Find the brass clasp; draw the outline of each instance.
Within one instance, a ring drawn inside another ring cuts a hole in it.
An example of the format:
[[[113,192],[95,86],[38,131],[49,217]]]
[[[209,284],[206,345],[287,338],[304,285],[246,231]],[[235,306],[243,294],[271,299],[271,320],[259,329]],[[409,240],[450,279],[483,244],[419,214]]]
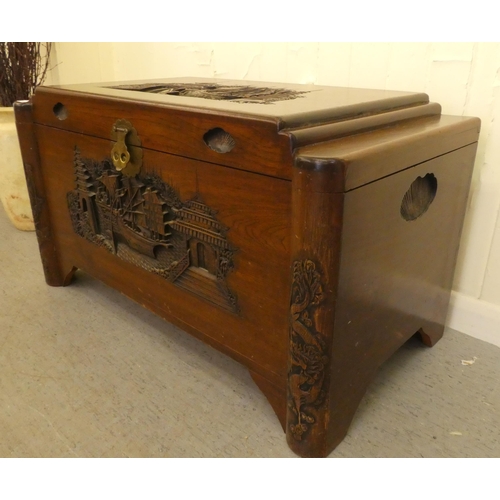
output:
[[[128,134],[129,130],[125,128],[121,127],[114,126],[114,131],[117,137],[117,141],[113,147],[111,152],[112,156],[112,160],[115,167],[118,171],[122,170],[126,167],[130,160],[130,154],[127,148],[125,141],[126,135]]]
[[[135,129],[128,120],[118,119],[112,127],[111,137],[115,142],[111,151],[111,158],[116,170],[129,177],[133,177],[138,174],[141,168],[143,155],[141,142]]]

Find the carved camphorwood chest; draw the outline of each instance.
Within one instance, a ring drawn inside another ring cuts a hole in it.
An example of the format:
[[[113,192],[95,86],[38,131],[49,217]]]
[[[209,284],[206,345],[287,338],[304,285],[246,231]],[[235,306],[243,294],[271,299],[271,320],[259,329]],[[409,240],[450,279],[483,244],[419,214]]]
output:
[[[18,102],[14,107],[45,276],[49,286],[68,285],[78,267],[247,366],[252,376],[270,402],[286,432],[289,446],[301,456],[325,456],[343,439],[362,396],[380,365],[416,332],[430,346],[442,336],[480,126],[478,119],[444,116],[425,94],[357,89],[184,78],[172,80],[38,88],[31,102]]]

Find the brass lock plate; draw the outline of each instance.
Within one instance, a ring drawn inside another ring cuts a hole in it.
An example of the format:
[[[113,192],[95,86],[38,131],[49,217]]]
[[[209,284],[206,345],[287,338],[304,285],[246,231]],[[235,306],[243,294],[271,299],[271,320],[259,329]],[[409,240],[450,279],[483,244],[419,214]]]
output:
[[[118,119],[113,125],[111,133],[111,138],[114,142],[111,152],[111,158],[116,170],[129,177],[134,177],[139,173],[142,166],[143,151],[142,150],[142,144],[136,130],[129,121],[122,119]]]

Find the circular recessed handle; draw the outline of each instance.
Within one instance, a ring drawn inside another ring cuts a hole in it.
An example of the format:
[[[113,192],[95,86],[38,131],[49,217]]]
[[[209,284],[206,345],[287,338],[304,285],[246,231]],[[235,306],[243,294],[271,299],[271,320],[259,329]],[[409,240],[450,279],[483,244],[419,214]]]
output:
[[[68,115],[68,113],[67,109],[62,103],[58,102],[53,107],[53,112],[56,117],[61,121],[67,119]]]
[[[407,221],[411,221],[415,220],[421,216],[426,212],[436,196],[437,190],[437,180],[433,173],[429,173],[422,177],[417,177],[410,186],[403,198],[400,211],[402,217]]]
[[[221,128],[217,127],[210,130],[204,134],[203,139],[206,145],[212,150],[218,153],[228,153],[235,147],[236,143],[233,137],[227,132]]]

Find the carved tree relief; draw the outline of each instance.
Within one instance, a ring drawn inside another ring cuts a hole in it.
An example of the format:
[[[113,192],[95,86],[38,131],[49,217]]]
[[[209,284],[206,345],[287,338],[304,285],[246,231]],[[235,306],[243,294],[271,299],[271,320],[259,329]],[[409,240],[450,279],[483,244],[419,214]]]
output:
[[[233,267],[233,255],[234,251],[226,237],[227,229],[217,220],[215,212],[198,198],[183,202],[172,187],[155,174],[149,174],[127,177],[118,172],[109,159],[99,162],[81,157],[80,152],[75,148],[74,165],[76,188],[67,195],[69,210],[74,231],[83,238],[106,249],[120,258],[167,280],[223,308],[234,312],[238,311],[236,295],[227,287],[226,277]]]
[[[324,298],[319,274],[312,260],[294,261],[293,268],[290,314],[290,356],[291,362],[288,375],[289,393],[288,409],[293,417],[288,419],[290,430],[294,438],[300,441],[316,421],[314,409],[320,406],[324,401],[324,395],[323,386],[326,367],[329,361],[325,353],[326,348],[322,333],[316,330],[315,310]]]

